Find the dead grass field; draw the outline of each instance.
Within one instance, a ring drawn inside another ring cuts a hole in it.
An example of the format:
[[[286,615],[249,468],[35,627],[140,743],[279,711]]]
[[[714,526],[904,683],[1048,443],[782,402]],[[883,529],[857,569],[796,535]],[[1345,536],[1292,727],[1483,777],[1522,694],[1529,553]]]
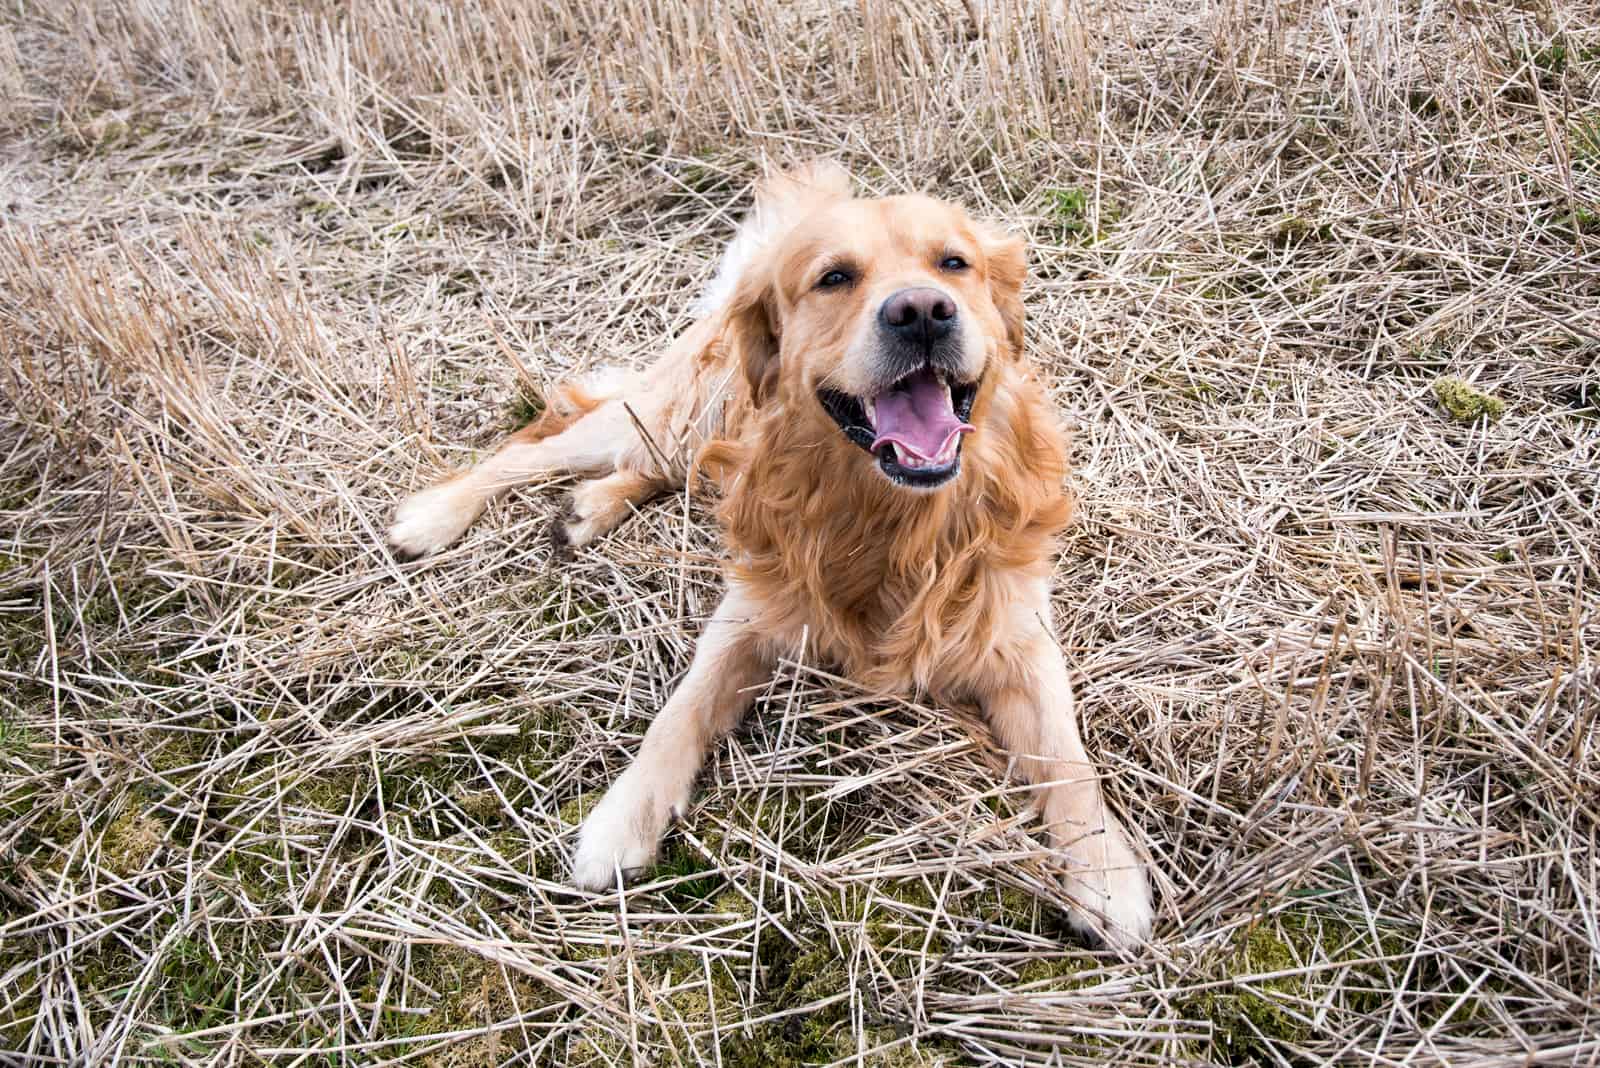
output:
[[[24,1064],[792,1065],[1119,1064],[1595,1065],[1600,1062],[1600,518],[1600,10],[1571,2],[1088,3],[1064,9],[881,0],[612,5],[586,0],[10,0],[0,33],[0,1048]],[[568,371],[649,359],[705,280],[762,163],[822,153],[846,162],[869,193],[928,189],[1031,236],[1030,353],[1070,422],[1083,514],[1059,558],[1057,614],[1110,793],[1157,872],[1158,939],[1136,960],[1088,952],[1068,935],[1047,854],[975,719],[940,708],[867,702],[818,664],[788,663],[747,725],[717,749],[697,805],[653,880],[618,899],[562,886],[578,817],[626,762],[718,596],[718,547],[704,501],[661,500],[570,565],[553,567],[544,534],[559,494],[519,492],[440,559],[398,567],[378,539],[396,499],[488,447]],[[1499,417],[1447,383],[1453,377],[1500,400]]]

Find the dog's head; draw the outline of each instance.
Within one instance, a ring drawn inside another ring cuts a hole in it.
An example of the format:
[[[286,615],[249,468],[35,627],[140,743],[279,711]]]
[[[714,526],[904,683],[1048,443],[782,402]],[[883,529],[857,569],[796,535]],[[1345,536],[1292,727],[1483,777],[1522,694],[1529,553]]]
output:
[[[871,200],[840,199],[821,205],[774,243],[746,275],[727,310],[735,344],[756,405],[782,404],[786,419],[807,419],[818,434],[840,435],[860,448],[849,450],[853,462],[873,465],[895,485],[928,492],[949,484],[960,474],[964,436],[983,432],[986,377],[997,363],[1020,356],[1023,318],[1020,290],[1025,270],[1024,243],[975,221],[954,205],[918,195]]]

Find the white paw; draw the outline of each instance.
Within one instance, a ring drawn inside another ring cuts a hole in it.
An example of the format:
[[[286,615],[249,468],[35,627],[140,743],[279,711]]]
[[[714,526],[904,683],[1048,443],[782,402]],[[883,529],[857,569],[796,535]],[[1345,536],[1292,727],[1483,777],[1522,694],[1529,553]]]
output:
[[[571,883],[582,889],[600,891],[616,888],[618,868],[627,879],[649,866],[655,858],[659,841],[678,806],[659,803],[649,790],[641,788],[634,766],[619,779],[583,823],[574,857]]]
[[[1144,867],[1134,860],[1131,866],[1106,872],[1105,877],[1093,891],[1073,887],[1073,895],[1084,907],[1071,914],[1070,921],[1075,928],[1099,939],[1111,948],[1133,953],[1149,942],[1154,920],[1153,904]]]
[[[470,491],[454,480],[437,485],[406,498],[399,506],[386,540],[397,554],[407,559],[438,552],[456,541],[477,516],[481,508]]]
[[[615,526],[618,507],[616,492],[604,479],[596,479],[581,484],[572,491],[567,514],[563,517],[564,539],[574,549],[583,548]]]
[[[1153,927],[1154,911],[1146,870],[1129,842],[1126,832],[1110,813],[1105,813],[1102,832],[1081,834],[1064,849],[1071,865],[1065,887],[1077,906],[1068,917],[1073,927],[1122,952],[1134,952],[1148,942]]]

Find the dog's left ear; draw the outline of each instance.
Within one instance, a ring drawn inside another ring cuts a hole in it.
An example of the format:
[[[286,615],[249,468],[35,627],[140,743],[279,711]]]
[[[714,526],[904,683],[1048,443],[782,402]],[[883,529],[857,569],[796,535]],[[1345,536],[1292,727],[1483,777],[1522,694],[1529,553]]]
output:
[[[752,401],[758,407],[770,396],[776,386],[779,368],[779,321],[775,305],[770,267],[763,264],[752,267],[741,281],[725,310],[724,336],[733,349],[749,388]]]
[[[1022,300],[1022,287],[1027,271],[1025,240],[994,225],[981,227],[980,236],[987,264],[991,298],[1003,321],[1009,346],[1017,357],[1022,357],[1025,312]]]

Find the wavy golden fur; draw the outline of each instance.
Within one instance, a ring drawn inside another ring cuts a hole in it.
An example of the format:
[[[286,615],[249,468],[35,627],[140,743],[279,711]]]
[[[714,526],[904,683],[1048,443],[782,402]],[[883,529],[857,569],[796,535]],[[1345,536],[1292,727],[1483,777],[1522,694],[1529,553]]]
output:
[[[748,436],[740,442],[709,445],[705,458],[736,474],[725,480],[718,518],[733,556],[730,571],[783,614],[808,622],[818,652],[863,685],[876,690],[965,691],[994,655],[995,622],[1016,592],[1008,578],[1016,570],[1044,579],[1057,535],[1070,519],[1064,446],[1056,420],[1021,367],[1012,363],[986,384],[974,411],[974,421],[994,430],[965,449],[963,474],[949,490],[935,495],[908,495],[849,454],[856,449],[833,429],[791,419],[781,410],[755,415]]]
[[[570,390],[571,402],[513,437],[487,461],[402,503],[389,540],[404,555],[435,551],[453,542],[496,492],[556,472],[584,476],[556,533],[561,547],[581,547],[622,521],[635,504],[661,489],[682,485],[696,463],[720,485],[719,519],[729,552],[727,595],[703,634],[688,674],[650,727],[638,756],[584,824],[574,861],[573,882],[599,890],[653,861],[660,834],[687,808],[695,775],[715,737],[734,727],[779,654],[799,647],[876,692],[911,691],[979,705],[1022,776],[1037,784],[1041,813],[1080,908],[1073,920],[1116,945],[1136,943],[1150,932],[1151,910],[1143,869],[1121,825],[1109,812],[1079,736],[1069,677],[1051,625],[1048,585],[1055,539],[1071,516],[1064,435],[1023,353],[1023,242],[967,217],[957,206],[924,197],[852,198],[846,176],[831,164],[815,164],[767,180],[699,308],[703,315],[642,375]],[[965,426],[934,455],[870,440],[891,394],[917,379],[953,426],[967,403]]]

